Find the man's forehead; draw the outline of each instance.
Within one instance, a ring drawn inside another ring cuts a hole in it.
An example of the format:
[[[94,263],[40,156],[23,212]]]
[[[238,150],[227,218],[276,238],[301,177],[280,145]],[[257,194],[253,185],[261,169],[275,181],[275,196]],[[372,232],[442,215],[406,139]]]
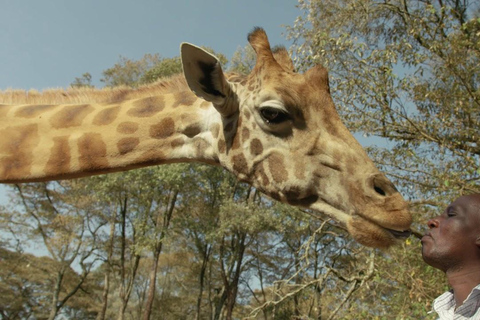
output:
[[[464,210],[467,213],[478,216],[479,216],[480,219],[480,194],[473,194],[471,195],[463,196],[454,201],[448,208],[447,206],[447,210],[456,208],[460,208]]]

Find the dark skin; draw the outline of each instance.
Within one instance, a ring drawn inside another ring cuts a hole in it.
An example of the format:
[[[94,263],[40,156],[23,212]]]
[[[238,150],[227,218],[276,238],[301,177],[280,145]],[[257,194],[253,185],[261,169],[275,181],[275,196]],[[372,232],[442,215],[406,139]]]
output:
[[[428,221],[429,230],[422,239],[422,255],[425,262],[430,265],[445,272],[450,286],[452,287],[457,307],[461,305],[468,296],[474,287],[480,284],[480,194],[472,194],[474,195],[463,196],[451,203],[442,214]]]

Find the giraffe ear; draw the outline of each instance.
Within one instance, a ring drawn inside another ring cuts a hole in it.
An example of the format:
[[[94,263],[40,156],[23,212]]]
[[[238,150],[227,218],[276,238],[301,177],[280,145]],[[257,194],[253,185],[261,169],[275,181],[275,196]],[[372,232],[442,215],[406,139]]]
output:
[[[235,104],[229,103],[227,105],[228,96],[232,94],[229,83],[226,80],[219,61],[216,57],[197,46],[187,43],[181,43],[181,56],[185,78],[190,89],[198,96],[212,103],[222,116],[227,117],[237,111],[233,106]]]

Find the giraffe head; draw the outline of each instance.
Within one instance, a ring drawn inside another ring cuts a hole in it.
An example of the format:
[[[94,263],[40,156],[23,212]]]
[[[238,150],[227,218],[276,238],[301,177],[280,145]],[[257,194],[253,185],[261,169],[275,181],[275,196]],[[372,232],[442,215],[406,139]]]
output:
[[[271,50],[266,34],[261,28],[257,28],[247,36],[257,56],[256,66],[247,77],[224,75],[217,58],[197,47],[189,44],[182,44],[182,60],[188,85],[198,96],[212,103],[218,112],[222,127],[217,129],[214,135],[219,156],[218,162],[235,174],[238,178],[251,184],[276,200],[309,209],[316,214],[326,214],[346,227],[351,235],[360,243],[372,247],[387,247],[410,234],[408,230],[412,221],[406,202],[393,185],[375,166],[364,150],[340,120],[330,94],[327,71],[321,66],[314,67],[303,74],[295,73],[291,59],[284,48]]]

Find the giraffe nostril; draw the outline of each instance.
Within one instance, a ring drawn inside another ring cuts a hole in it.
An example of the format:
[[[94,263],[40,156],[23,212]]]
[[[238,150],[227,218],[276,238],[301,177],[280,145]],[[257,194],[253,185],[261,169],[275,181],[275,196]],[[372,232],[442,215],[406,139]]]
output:
[[[394,185],[382,174],[377,174],[372,177],[372,182],[371,186],[372,186],[375,193],[383,197],[388,196],[389,196],[398,192]]]
[[[384,190],[380,187],[376,186],[374,186],[374,189],[377,193],[378,194],[382,196],[385,196],[386,194]]]

